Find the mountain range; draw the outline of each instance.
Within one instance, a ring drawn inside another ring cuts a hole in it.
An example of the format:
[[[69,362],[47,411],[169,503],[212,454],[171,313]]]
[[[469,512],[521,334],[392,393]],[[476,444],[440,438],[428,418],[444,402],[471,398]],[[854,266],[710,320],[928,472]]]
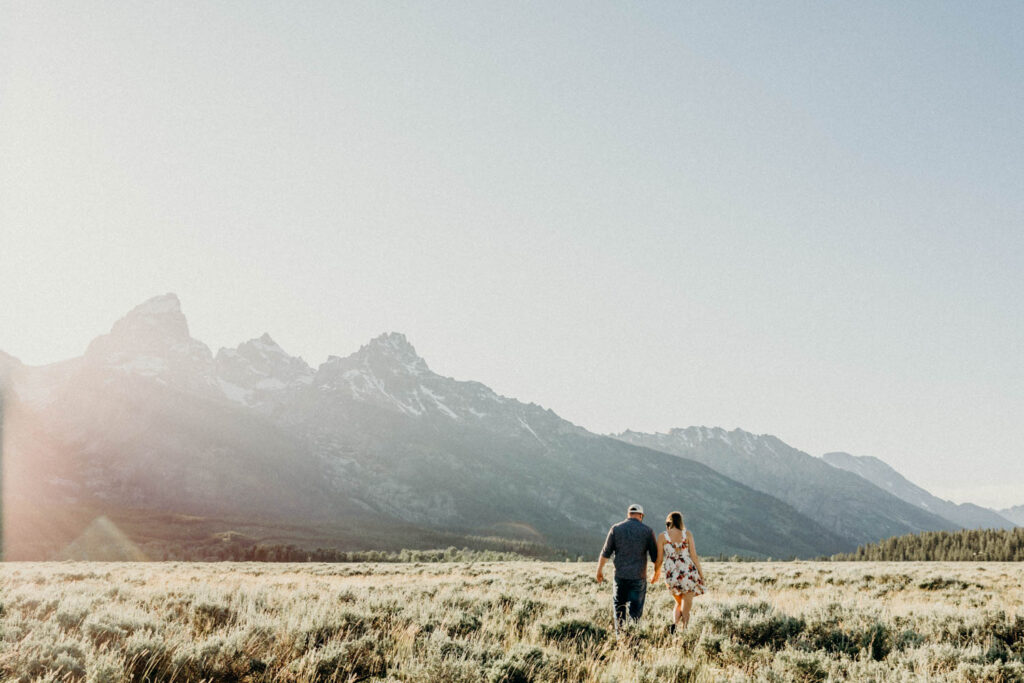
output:
[[[957,524],[913,505],[862,477],[832,466],[827,462],[800,451],[769,435],[755,435],[738,429],[728,432],[720,428],[692,427],[684,429],[674,429],[666,434],[645,434],[628,431],[617,437],[625,441],[700,462],[740,482],[787,502],[799,511],[837,533],[858,543],[865,543],[893,536],[922,531],[961,528]]]
[[[769,436],[695,428],[658,435],[625,434],[614,437],[592,433],[541,407],[499,395],[481,383],[457,380],[434,373],[401,333],[378,336],[348,357],[331,356],[316,369],[286,352],[268,334],[216,353],[191,336],[178,298],[171,293],[142,303],[90,344],[82,357],[34,368],[0,352],[0,376],[3,380],[3,478],[4,548],[7,559],[43,559],[65,555],[88,529],[113,527],[152,556],[188,556],[189,545],[238,535],[260,542],[356,549],[465,545],[483,548],[520,547],[551,555],[594,555],[609,524],[621,518],[628,502],[641,501],[653,517],[681,508],[704,553],[761,557],[810,557],[850,550],[858,544],[912,531],[957,528],[963,523],[919,506],[865,476],[802,453]]]
[[[971,503],[957,504],[937,497],[909,481],[884,462],[871,456],[855,456],[841,451],[823,454],[822,459],[833,466],[858,475],[882,489],[917,507],[945,518],[964,528],[970,529],[985,528],[1014,528],[1016,524],[995,511]]]
[[[999,510],[999,514],[1004,518],[1012,522],[1018,526],[1024,526],[1024,505],[1021,505]]]

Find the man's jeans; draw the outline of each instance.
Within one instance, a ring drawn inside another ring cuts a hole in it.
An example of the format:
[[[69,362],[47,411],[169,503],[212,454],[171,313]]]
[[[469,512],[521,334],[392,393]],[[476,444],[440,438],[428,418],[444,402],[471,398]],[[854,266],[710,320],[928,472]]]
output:
[[[621,625],[625,618],[628,604],[628,615],[633,620],[639,620],[642,615],[646,593],[647,585],[646,579],[625,579],[615,578],[615,590],[613,598],[615,630],[618,634]]]

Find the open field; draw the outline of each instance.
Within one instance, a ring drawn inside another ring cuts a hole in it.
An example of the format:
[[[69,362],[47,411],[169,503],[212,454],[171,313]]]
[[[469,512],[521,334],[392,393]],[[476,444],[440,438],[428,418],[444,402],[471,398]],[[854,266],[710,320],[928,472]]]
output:
[[[706,563],[710,593],[696,600],[689,630],[673,636],[666,631],[672,599],[661,585],[649,591],[645,618],[618,640],[611,633],[610,586],[593,583],[593,563],[521,563],[461,564],[297,564],[73,563],[0,565],[0,679],[27,681],[75,680],[352,681],[714,681],[729,680],[1024,681],[1024,563]]]

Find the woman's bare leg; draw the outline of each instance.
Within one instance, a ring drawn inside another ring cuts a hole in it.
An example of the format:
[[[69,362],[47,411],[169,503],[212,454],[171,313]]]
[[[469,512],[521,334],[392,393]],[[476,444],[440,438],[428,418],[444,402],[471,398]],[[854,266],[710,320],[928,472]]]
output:
[[[692,602],[695,593],[689,592],[677,597],[677,610],[680,610],[679,599],[682,603],[681,608],[681,618],[684,630],[687,626],[689,621]]]
[[[683,595],[672,594],[675,601],[675,605],[673,611],[673,623],[677,625],[680,621],[682,610],[682,605]]]

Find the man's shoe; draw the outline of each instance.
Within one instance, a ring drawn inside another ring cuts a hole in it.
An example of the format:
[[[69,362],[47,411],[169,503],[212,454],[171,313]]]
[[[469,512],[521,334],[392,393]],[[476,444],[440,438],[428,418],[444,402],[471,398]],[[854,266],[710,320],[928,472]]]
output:
[[[677,624],[673,623],[669,625],[669,634],[675,634],[676,630],[676,625]]]

